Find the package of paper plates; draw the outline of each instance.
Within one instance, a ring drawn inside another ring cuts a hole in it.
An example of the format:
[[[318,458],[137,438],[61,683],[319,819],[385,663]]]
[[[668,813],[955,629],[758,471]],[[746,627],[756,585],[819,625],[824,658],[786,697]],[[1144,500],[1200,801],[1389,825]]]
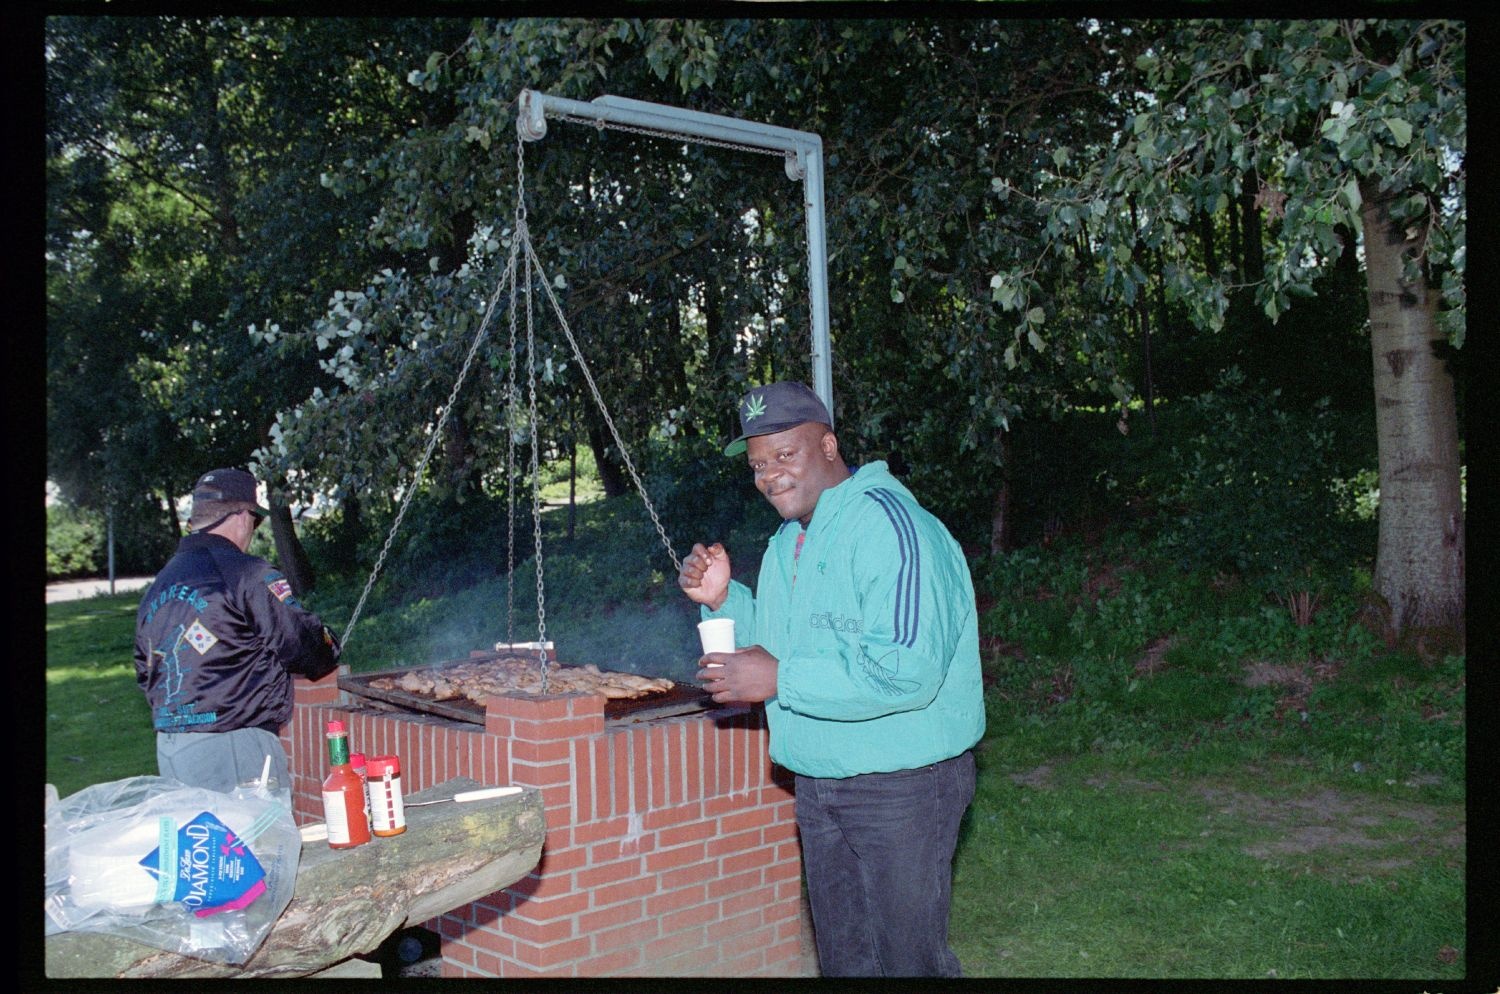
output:
[[[89,787],[51,805],[46,812],[44,909],[47,935],[65,931],[105,932],[160,948],[218,962],[242,965],[256,951],[292,897],[302,842],[290,810],[290,793],[250,787],[223,794],[158,777],[135,777]]]

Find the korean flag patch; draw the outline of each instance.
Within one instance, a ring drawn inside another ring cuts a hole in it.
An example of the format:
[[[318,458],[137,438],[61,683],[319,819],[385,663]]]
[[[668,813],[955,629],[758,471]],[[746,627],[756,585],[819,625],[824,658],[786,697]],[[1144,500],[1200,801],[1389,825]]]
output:
[[[277,597],[280,601],[285,602],[292,597],[292,590],[288,581],[283,577],[278,577],[267,584],[268,588],[273,595]]]
[[[193,623],[184,633],[184,639],[201,655],[205,653],[220,640],[202,624],[200,619],[196,619]]]

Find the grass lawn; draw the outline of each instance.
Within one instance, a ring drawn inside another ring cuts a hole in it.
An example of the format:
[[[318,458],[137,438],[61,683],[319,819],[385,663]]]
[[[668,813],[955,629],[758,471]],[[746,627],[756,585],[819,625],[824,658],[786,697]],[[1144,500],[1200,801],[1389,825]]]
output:
[[[987,761],[982,751],[980,785],[955,862],[953,943],[968,975],[997,977],[1330,978],[1463,977],[1464,808],[1460,805],[1414,801],[1415,787],[1381,797],[1310,782],[1306,769],[1294,763],[1267,762],[1224,777],[1198,775],[1140,779],[1130,763],[1077,757],[1018,771]]]
[[[980,781],[956,855],[951,935],[967,974],[1000,977],[1461,979],[1466,975],[1465,659],[1425,659],[1389,650],[1360,624],[1355,598],[1334,601],[1304,627],[1247,585],[1208,585],[1167,565],[1097,547],[1061,550],[1040,566],[1024,553],[992,569],[981,626],[989,724],[979,751]]]
[[[134,622],[141,591],[46,605],[46,778],[64,797],[90,784],[156,773],[155,745],[149,708],[136,683],[133,665]]]

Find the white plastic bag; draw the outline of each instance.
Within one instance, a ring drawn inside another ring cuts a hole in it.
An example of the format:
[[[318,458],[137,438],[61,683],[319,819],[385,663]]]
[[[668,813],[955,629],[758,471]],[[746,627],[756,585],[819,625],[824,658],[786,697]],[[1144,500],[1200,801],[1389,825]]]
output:
[[[225,793],[189,786],[167,778],[142,776],[91,786],[47,807],[44,905],[47,935],[66,931],[103,932],[209,961],[239,965],[253,955],[293,897],[302,840],[290,810],[290,791],[248,787]]]

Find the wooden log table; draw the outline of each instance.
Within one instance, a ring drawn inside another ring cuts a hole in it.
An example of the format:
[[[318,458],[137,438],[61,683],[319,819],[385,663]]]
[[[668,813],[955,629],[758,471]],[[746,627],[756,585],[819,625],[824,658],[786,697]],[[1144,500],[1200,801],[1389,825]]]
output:
[[[348,850],[332,850],[324,840],[303,843],[293,897],[257,952],[242,966],[213,963],[106,934],[79,932],[60,933],[46,938],[45,971],[48,978],[168,978],[337,976],[352,957],[369,954],[398,929],[417,925],[509,886],[538,864],[546,829],[541,792],[527,787],[521,794],[461,803],[450,802],[407,808],[408,831]],[[486,786],[464,777],[409,795],[407,803],[440,799]]]

